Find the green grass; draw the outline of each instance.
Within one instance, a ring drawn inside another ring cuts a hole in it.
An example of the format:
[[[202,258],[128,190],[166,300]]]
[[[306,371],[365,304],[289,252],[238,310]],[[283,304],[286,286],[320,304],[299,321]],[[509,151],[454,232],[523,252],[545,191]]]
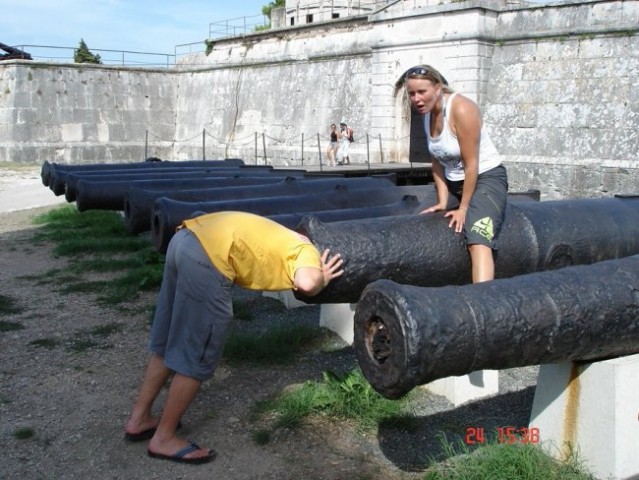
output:
[[[14,438],[18,439],[19,440],[25,440],[33,437],[35,434],[34,430],[31,428],[25,427],[15,430],[13,433]]]
[[[118,213],[109,211],[89,211],[81,213],[71,206],[65,206],[36,217],[35,223],[43,226],[34,237],[34,242],[49,241],[54,243],[53,254],[70,258],[68,269],[64,271],[54,270],[47,272],[40,277],[41,281],[47,283],[64,283],[60,293],[79,293],[96,294],[99,304],[113,306],[136,299],[140,292],[158,290],[161,283],[164,257],[154,250],[147,239],[140,236],[133,236],[127,233],[121,217]],[[84,276],[88,273],[104,274],[106,278],[89,280]]]
[[[24,329],[24,327],[21,323],[17,322],[5,321],[0,321],[0,332],[5,332],[19,330]]]
[[[0,315],[12,315],[21,313],[24,309],[20,306],[19,306],[17,301],[13,298],[6,295],[0,294]]]
[[[456,445],[448,442],[442,434],[441,438],[442,448],[448,458],[444,461],[431,466],[425,476],[424,480],[564,480],[596,480],[582,464],[576,453],[571,451],[566,461],[558,462],[546,454],[539,444],[505,443],[497,443],[494,439],[471,452],[468,447],[460,441]]]
[[[37,347],[49,349],[53,349],[59,345],[60,341],[56,339],[48,338],[42,338],[40,339],[36,339],[29,342],[29,345],[35,346]]]
[[[322,382],[308,381],[299,387],[283,393],[274,399],[259,404],[257,408],[259,416],[269,413],[275,414],[274,428],[293,428],[302,424],[305,418],[315,415],[319,415],[337,421],[351,420],[358,428],[367,430],[373,428],[383,421],[388,422],[394,419],[402,423],[405,416],[404,410],[411,400],[411,394],[400,400],[389,400],[384,398],[372,389],[358,368],[346,374],[339,375],[329,371],[323,373],[323,378]]]

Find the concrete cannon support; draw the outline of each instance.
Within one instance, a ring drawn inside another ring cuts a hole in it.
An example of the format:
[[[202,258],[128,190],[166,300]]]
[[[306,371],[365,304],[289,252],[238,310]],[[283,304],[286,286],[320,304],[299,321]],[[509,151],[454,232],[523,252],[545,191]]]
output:
[[[297,229],[308,235],[321,250],[328,248],[344,257],[345,274],[334,281],[316,297],[306,298],[296,293],[298,298],[308,303],[356,303],[367,284],[379,279],[388,279],[404,284],[423,286],[463,285],[471,282],[470,259],[462,236],[454,233],[441,213],[429,215],[416,215],[357,220],[325,224],[309,216]],[[523,274],[639,254],[639,196],[539,202],[509,199],[495,259],[496,278],[506,278]]]
[[[639,255],[625,258],[537,273],[472,285],[428,288],[403,285],[387,280],[378,280],[365,288],[355,312],[354,346],[361,370],[376,391],[388,398],[399,398],[416,386],[438,379],[485,369],[500,369],[569,361],[590,361],[639,353]]]

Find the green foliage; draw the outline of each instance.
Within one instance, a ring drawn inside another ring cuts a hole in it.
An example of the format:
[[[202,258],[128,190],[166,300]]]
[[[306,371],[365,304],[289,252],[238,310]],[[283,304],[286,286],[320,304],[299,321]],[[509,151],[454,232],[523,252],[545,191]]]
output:
[[[79,63],[102,64],[101,58],[99,54],[93,54],[89,49],[83,39],[81,39],[78,48],[74,50],[74,62]]]
[[[30,438],[34,436],[35,434],[34,430],[32,428],[24,427],[25,428],[20,428],[14,431],[13,434],[14,438],[15,438],[19,440],[25,440]]]
[[[270,18],[271,18],[271,13],[274,8],[283,7],[285,7],[285,0],[276,0],[270,2],[266,5],[262,7],[262,14]]]
[[[36,339],[29,342],[29,346],[30,345],[42,348],[51,349],[52,349],[59,345],[60,342],[58,340],[50,338],[42,338],[40,339]]]
[[[211,54],[209,53],[212,53],[214,46],[216,42],[208,39],[204,41],[205,45],[205,55],[207,56]]]
[[[425,480],[463,480],[467,479],[488,480],[498,479],[509,480],[594,480],[593,476],[582,466],[580,460],[575,452],[571,451],[568,459],[564,462],[558,462],[546,454],[538,444],[526,444],[518,443],[512,444],[498,443],[494,440],[478,448],[472,454],[467,446],[460,440],[456,446],[448,442],[444,435],[439,435],[443,450],[448,458],[443,462],[431,466],[425,476]]]
[[[374,391],[358,368],[342,376],[329,371],[323,373],[323,382],[308,381],[295,390],[284,393],[274,400],[261,404],[262,413],[271,411],[276,413],[275,427],[288,428],[299,426],[304,418],[313,415],[320,415],[337,420],[351,420],[359,427],[365,429],[374,428],[379,422],[397,418],[402,418],[404,409],[410,400],[410,395],[400,400],[387,400]]]
[[[19,330],[24,329],[24,326],[20,323],[18,322],[0,321],[0,332],[3,332]]]
[[[6,295],[0,294],[0,315],[11,315],[21,313],[23,310],[18,304],[15,299]]]
[[[140,291],[153,291],[160,287],[162,277],[164,257],[155,251],[146,238],[138,236],[132,236],[127,233],[121,218],[116,212],[106,211],[91,211],[80,213],[71,206],[66,206],[37,217],[35,222],[44,226],[35,236],[36,241],[46,240],[56,243],[53,250],[56,255],[71,257],[68,272],[56,271],[46,273],[48,282],[65,283],[60,290],[64,293],[74,292],[95,293],[102,304],[114,305],[135,299]],[[88,280],[83,277],[87,272],[114,273],[108,279]]]

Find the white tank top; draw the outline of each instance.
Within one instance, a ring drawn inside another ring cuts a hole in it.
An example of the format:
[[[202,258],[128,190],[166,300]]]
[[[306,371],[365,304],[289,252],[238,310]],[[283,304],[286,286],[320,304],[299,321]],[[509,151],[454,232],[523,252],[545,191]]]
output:
[[[441,133],[438,137],[432,137],[430,133],[430,113],[426,113],[423,117],[424,127],[428,143],[429,151],[432,157],[438,161],[444,168],[446,178],[451,181],[457,181],[464,180],[465,176],[459,143],[456,137],[450,129],[446,112],[450,110],[450,106],[457,93],[452,93],[448,98],[443,110],[443,129]],[[480,133],[479,162],[478,169],[480,174],[493,168],[501,164],[501,161],[494,145],[483,126]]]

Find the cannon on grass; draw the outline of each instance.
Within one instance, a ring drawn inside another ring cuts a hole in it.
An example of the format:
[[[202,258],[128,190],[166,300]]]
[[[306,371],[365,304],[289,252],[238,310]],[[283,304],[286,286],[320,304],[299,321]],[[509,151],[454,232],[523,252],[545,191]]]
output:
[[[263,184],[256,182],[252,185],[235,186],[230,184],[216,188],[187,190],[162,191],[137,189],[131,188],[124,198],[124,220],[127,231],[133,235],[151,229],[151,216],[155,200],[161,197],[187,202],[202,202],[245,199],[249,198],[306,194],[326,192],[332,190],[339,185],[344,185],[351,189],[392,187],[396,185],[391,181],[395,177],[387,176],[380,177],[328,178],[315,177],[306,179],[289,177],[275,183]]]
[[[199,214],[230,210],[249,212],[264,216],[288,213],[321,211],[349,208],[377,206],[396,202],[400,200],[406,195],[414,195],[420,198],[431,193],[434,189],[433,185],[405,187],[398,186],[358,189],[352,190],[343,185],[339,185],[332,190],[321,195],[313,194],[254,198],[213,202],[182,202],[165,198],[159,198],[155,202],[152,214],[151,239],[157,251],[164,253],[177,228],[184,219],[192,217],[195,213]]]
[[[440,378],[463,375],[479,370],[489,369],[494,370],[567,361],[586,362],[639,353],[639,256],[633,256],[605,261],[470,285],[433,288],[404,285],[388,280],[379,280],[366,287],[356,307],[354,322],[354,347],[361,370],[374,389],[387,398],[399,398],[413,388]]]
[[[44,161],[42,165],[40,174],[42,182],[44,186],[50,186],[51,181],[58,173],[63,172],[73,173],[76,172],[101,171],[103,172],[115,170],[130,170],[156,168],[172,168],[178,166],[198,166],[203,167],[226,166],[233,168],[244,165],[244,160],[233,158],[218,160],[169,161],[162,161],[154,157],[152,157],[143,162],[109,163],[75,164],[61,164],[54,162]]]
[[[470,258],[462,235],[454,233],[442,213],[424,215],[407,215],[331,223],[325,224],[314,218],[307,218],[297,229],[307,235],[320,250],[327,248],[342,255],[345,261],[343,275],[332,282],[315,297],[306,297],[295,291],[295,297],[309,303],[356,303],[367,284],[380,279],[389,279],[399,283],[420,286],[461,285],[471,283]],[[495,278],[506,278],[533,272],[556,269],[572,265],[585,264],[639,254],[639,197],[624,197],[537,202],[523,201],[509,197],[505,213],[505,220],[498,242],[498,250],[495,254]]]

